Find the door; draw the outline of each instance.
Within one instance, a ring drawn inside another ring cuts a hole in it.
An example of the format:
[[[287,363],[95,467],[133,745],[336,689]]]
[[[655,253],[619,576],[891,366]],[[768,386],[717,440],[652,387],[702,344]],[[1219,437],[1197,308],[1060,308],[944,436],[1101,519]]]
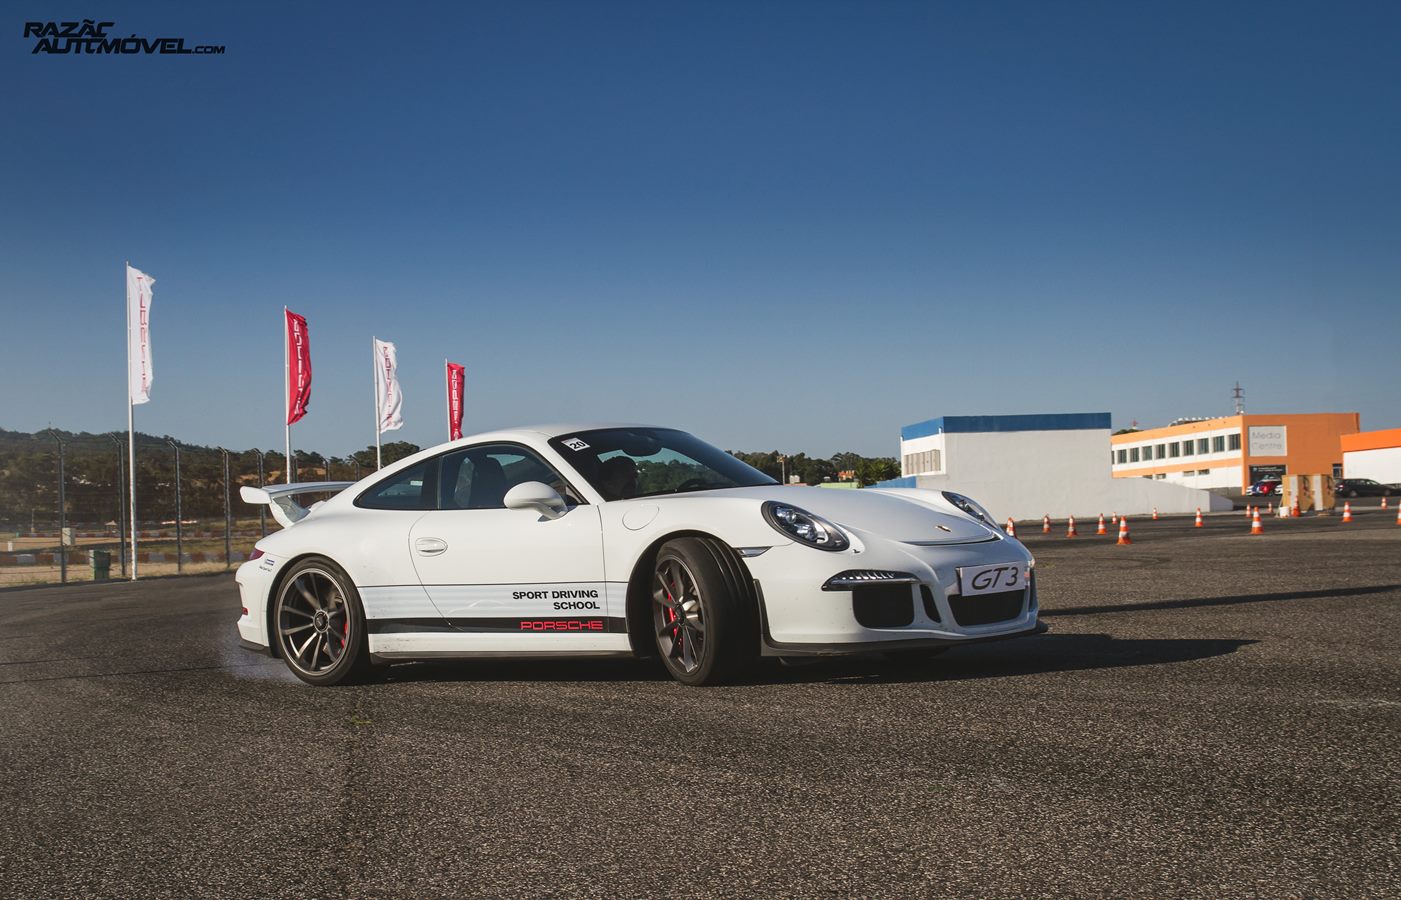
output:
[[[514,444],[488,444],[464,449],[441,456],[438,509],[426,512],[411,528],[409,546],[419,580],[437,609],[464,641],[463,649],[485,652],[599,652],[628,649],[623,608],[611,609],[604,576],[601,522],[597,507],[579,503],[569,484],[529,448]],[[534,511],[505,509],[504,496],[511,487],[531,480],[551,484],[570,502],[565,514],[551,520]]]

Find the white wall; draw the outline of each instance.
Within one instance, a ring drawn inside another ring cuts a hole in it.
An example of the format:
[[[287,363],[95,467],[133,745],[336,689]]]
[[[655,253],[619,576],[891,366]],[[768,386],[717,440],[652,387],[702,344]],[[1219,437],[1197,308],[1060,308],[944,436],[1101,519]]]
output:
[[[1019,520],[1038,519],[1043,515],[1088,517],[1116,512],[1132,515],[1148,514],[1156,506],[1161,513],[1189,513],[1200,507],[1203,511],[1231,509],[1230,502],[1214,494],[1163,480],[1112,477],[1108,461],[1109,431],[1085,430],[959,434],[945,434],[945,475],[919,475],[917,487],[953,490],[979,500],[1000,522],[1010,516]]]
[[[1346,452],[1343,456],[1343,469],[1345,478],[1370,478],[1384,484],[1401,483],[1401,447],[1393,447],[1370,450]]]

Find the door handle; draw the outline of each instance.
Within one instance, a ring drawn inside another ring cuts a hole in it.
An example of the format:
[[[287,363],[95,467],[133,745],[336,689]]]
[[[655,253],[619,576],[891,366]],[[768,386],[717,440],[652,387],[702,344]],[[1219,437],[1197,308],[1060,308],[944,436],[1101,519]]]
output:
[[[419,554],[429,556],[439,555],[446,551],[448,546],[445,540],[436,538],[426,537],[422,537],[415,540],[415,548]]]

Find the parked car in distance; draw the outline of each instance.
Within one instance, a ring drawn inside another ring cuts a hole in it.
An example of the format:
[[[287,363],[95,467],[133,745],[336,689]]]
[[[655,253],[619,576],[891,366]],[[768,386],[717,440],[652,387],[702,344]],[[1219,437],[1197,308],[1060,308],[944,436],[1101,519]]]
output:
[[[1341,479],[1336,482],[1336,495],[1347,497],[1372,496],[1381,496],[1386,497],[1401,492],[1401,486],[1379,483],[1373,479],[1361,478]]]
[[[1256,482],[1248,487],[1245,493],[1249,496],[1269,496],[1278,495],[1281,491],[1282,480],[1275,477],[1271,477]]]

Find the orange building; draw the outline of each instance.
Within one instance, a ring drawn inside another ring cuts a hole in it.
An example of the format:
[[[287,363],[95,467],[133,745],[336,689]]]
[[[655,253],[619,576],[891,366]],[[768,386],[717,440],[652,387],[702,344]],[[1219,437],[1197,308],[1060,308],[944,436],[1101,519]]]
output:
[[[1360,414],[1353,412],[1279,415],[1247,414],[1188,422],[1111,436],[1111,469],[1114,477],[1143,477],[1181,482],[1185,486],[1238,492],[1268,475],[1340,474],[1342,463],[1341,438],[1360,431]]]

